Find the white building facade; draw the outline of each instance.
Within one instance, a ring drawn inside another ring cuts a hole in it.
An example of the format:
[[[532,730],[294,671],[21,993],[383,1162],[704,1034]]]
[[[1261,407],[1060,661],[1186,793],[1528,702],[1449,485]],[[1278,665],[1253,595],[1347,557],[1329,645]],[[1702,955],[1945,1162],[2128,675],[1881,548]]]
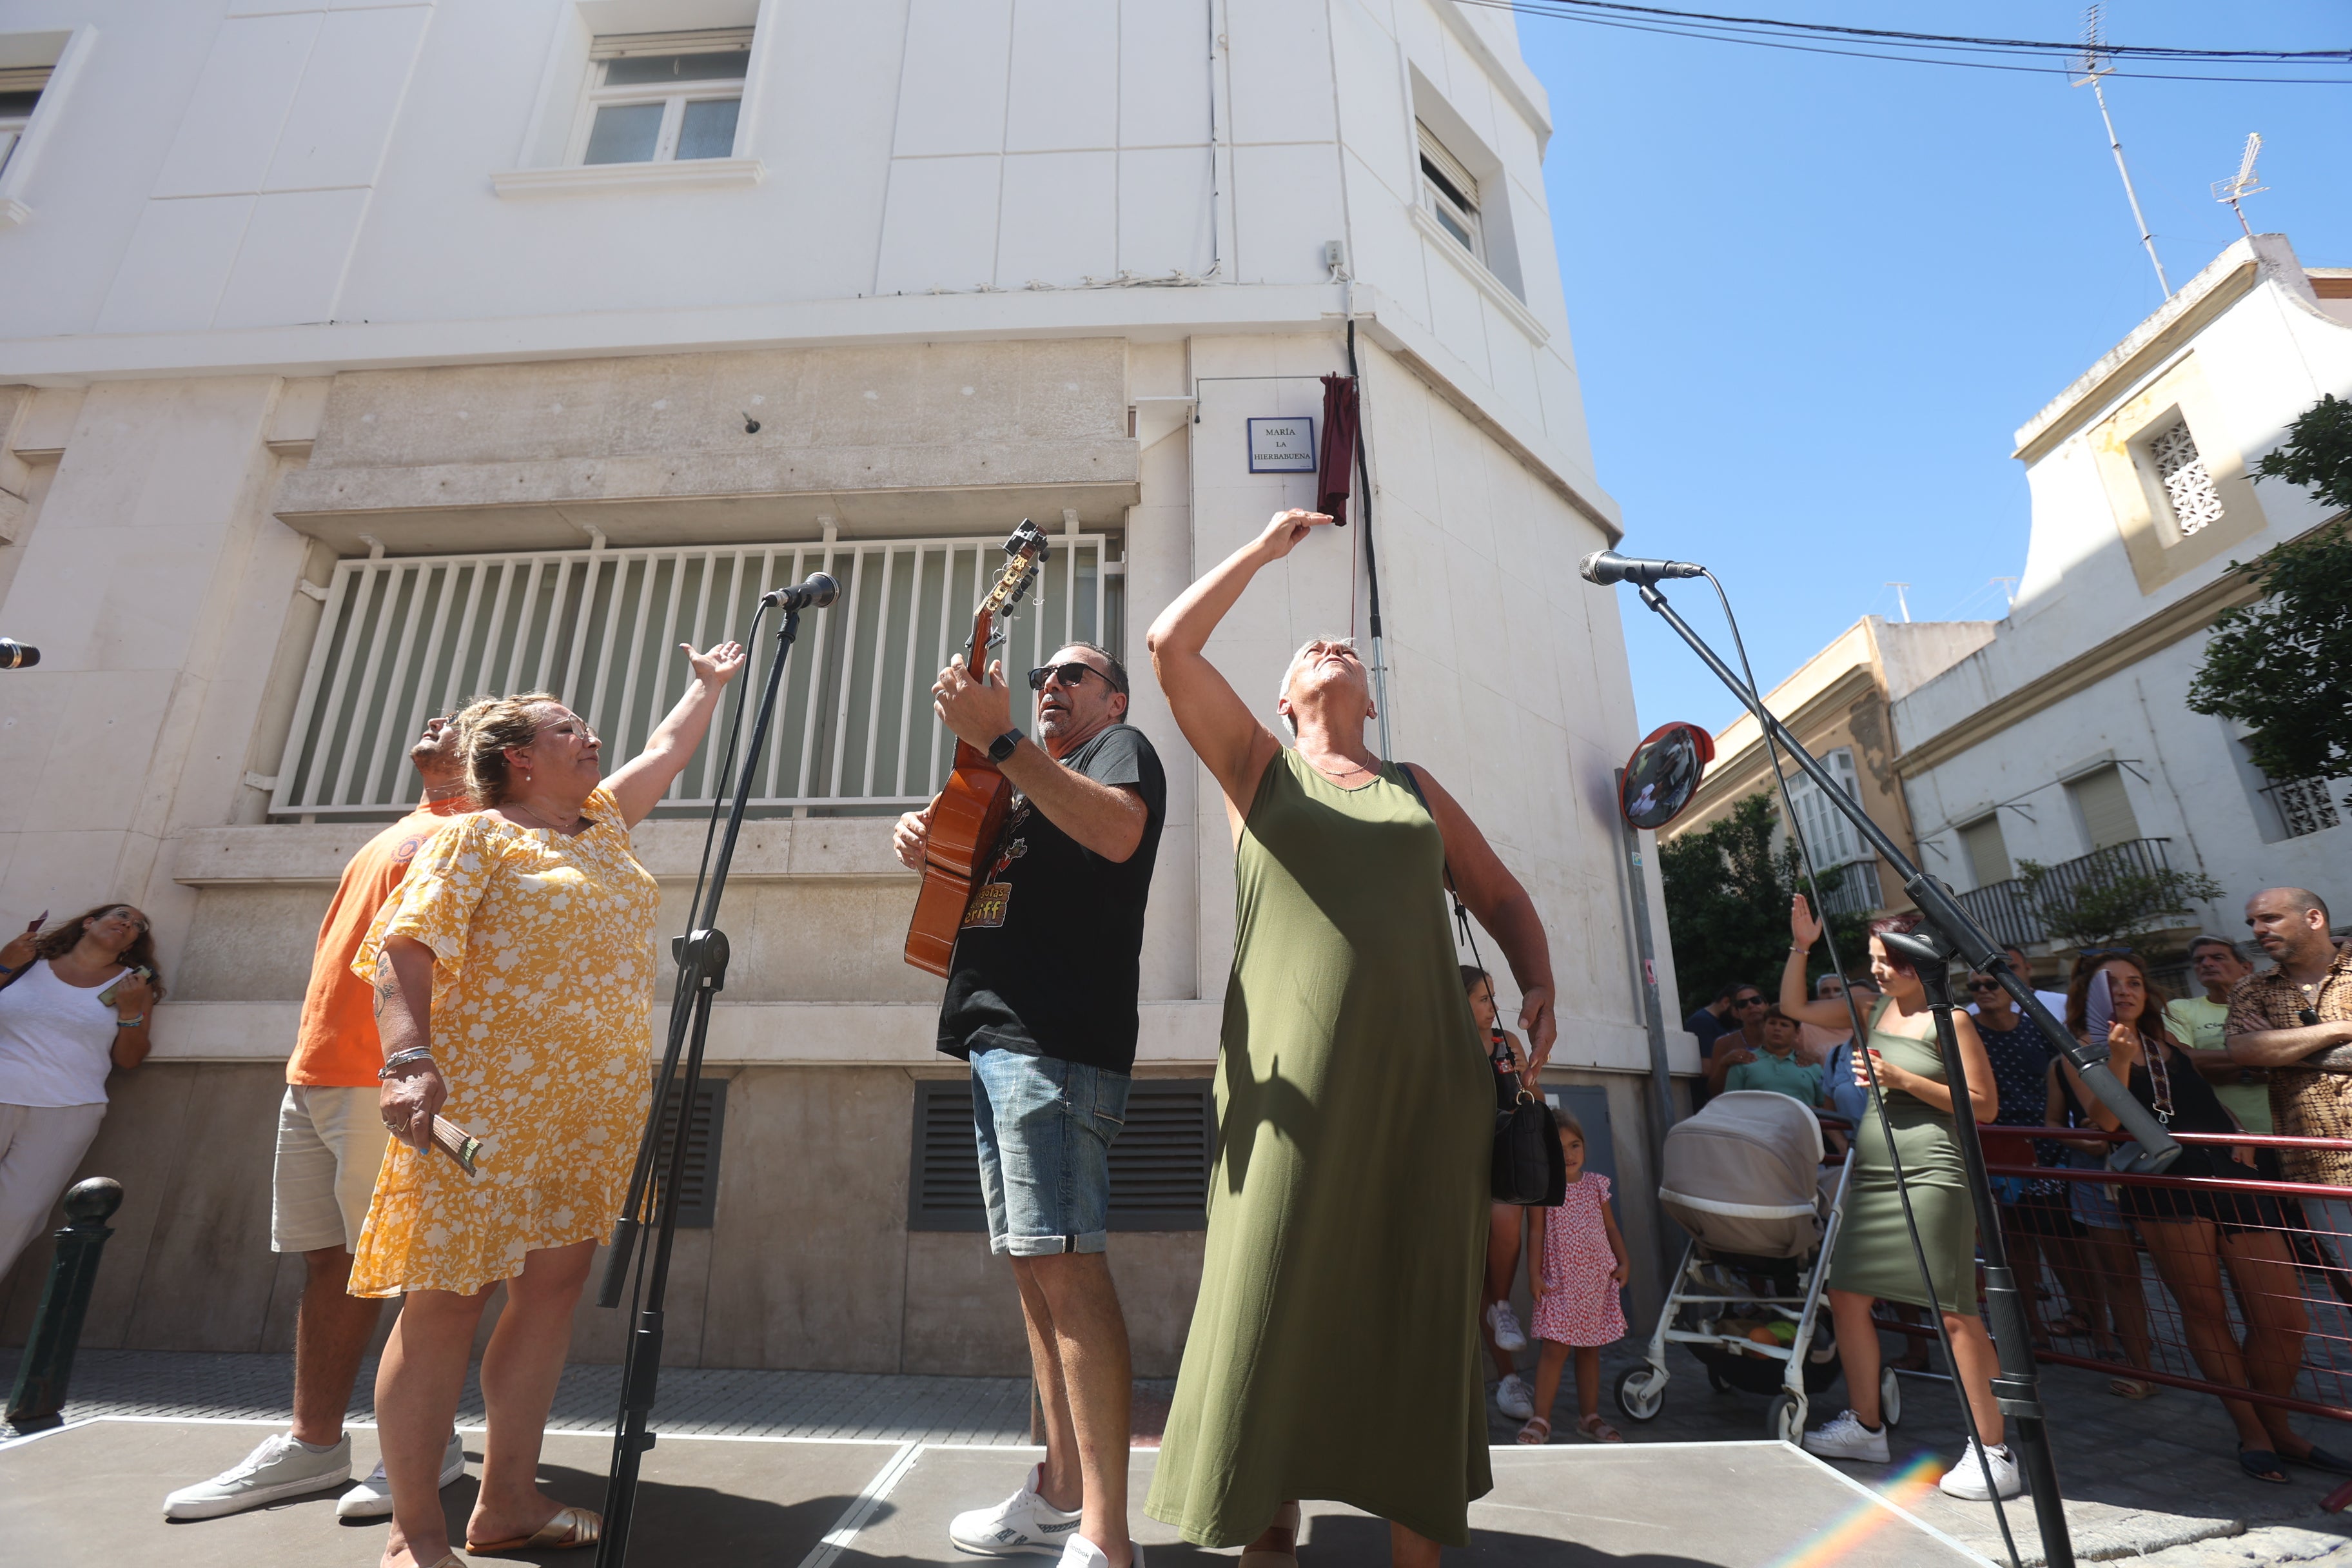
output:
[[[172,995],[87,1164],[129,1189],[88,1342],[228,1350],[287,1345],[297,1274],[267,1254],[270,1126],[320,913],[346,856],[413,795],[400,745],[421,719],[477,690],[551,687],[628,755],[679,688],[674,644],[741,634],[759,590],[824,568],[846,591],[804,624],[721,921],[735,953],[711,1042],[719,1101],[697,1110],[698,1226],[683,1233],[671,1303],[673,1356],[702,1364],[984,1373],[1025,1365],[1014,1303],[976,1233],[961,1065],[932,1051],[938,983],[900,962],[914,885],[887,850],[889,819],[931,794],[947,764],[927,691],[1014,521],[1036,519],[1055,552],[1004,653],[1015,669],[1074,636],[1140,658],[1140,628],[1192,579],[1316,483],[1253,458],[1248,420],[1318,416],[1325,374],[1360,367],[1382,610],[1388,743],[1459,793],[1542,908],[1559,977],[1559,1088],[1614,1135],[1621,1181],[1643,1191],[1647,1044],[1610,772],[1637,737],[1614,603],[1565,586],[1619,524],[1593,474],[1540,173],[1549,121],[1506,13],[1433,0],[508,0],[497,5],[4,0],[0,45],[0,633],[39,646],[42,664],[0,681],[0,752],[15,784],[0,830],[0,916],[131,899],[153,917]],[[1198,1275],[1200,1168],[1214,1132],[1204,1094],[1232,941],[1231,847],[1215,795],[1140,669],[1132,715],[1170,761],[1170,805],[1150,910],[1135,1147],[1193,1173],[1161,1189],[1130,1170],[1113,1248],[1144,1373],[1172,1372]],[[1365,531],[1320,536],[1252,591],[1211,649],[1244,693],[1271,693],[1291,649],[1314,634],[1370,628]],[[679,931],[718,771],[707,754],[636,838]],[[618,1314],[582,1313],[581,1354],[615,1354]],[[37,1257],[8,1285],[1,1331],[22,1335]]]
[[[2033,504],[2031,546],[2013,610],[1990,642],[1895,704],[1897,763],[1927,871],[1948,880],[1989,929],[2047,952],[2063,945],[2022,898],[2017,868],[2030,858],[2078,881],[2164,867],[2209,876],[2224,890],[2173,923],[2242,937],[2242,900],[2267,885],[2307,885],[2352,911],[2352,814],[2340,781],[2270,781],[2249,763],[2236,726],[2185,707],[2215,616],[2254,596],[2231,566],[2336,520],[2327,508],[2296,486],[2251,477],[2295,417],[2323,395],[2352,395],[2352,271],[2304,268],[2283,236],[2263,234],[2233,244],[2017,434]]]

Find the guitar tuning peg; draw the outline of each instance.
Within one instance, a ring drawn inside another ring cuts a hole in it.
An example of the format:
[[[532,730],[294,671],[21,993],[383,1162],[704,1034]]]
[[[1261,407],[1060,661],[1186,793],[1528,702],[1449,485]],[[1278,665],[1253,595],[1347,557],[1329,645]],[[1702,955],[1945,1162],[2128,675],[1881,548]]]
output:
[[[1003,626],[998,626],[992,628],[986,645],[991,650],[1003,646],[1007,642],[1007,633]]]

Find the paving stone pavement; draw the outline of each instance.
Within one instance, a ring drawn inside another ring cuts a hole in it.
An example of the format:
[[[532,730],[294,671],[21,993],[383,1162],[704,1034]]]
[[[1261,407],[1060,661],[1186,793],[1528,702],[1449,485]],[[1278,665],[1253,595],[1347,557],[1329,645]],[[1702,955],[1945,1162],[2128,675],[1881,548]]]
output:
[[[2232,1431],[2215,1400],[2171,1389],[2145,1403],[2108,1395],[2103,1375],[2069,1368],[2044,1368],[2044,1389],[2077,1557],[2147,1568],[2244,1568],[2271,1563],[2352,1568],[2352,1521],[2318,1510],[2331,1480],[2299,1469],[2286,1488],[2254,1483],[2236,1468]],[[1028,1440],[1026,1379],[898,1376],[837,1373],[669,1368],[663,1371],[656,1427],[680,1435],[856,1438],[1013,1445]],[[272,1420],[283,1417],[291,1379],[290,1356],[84,1350],[76,1363],[68,1417],[127,1416]],[[1642,1360],[1636,1341],[1603,1352],[1601,1410],[1633,1443],[1750,1439],[1766,1436],[1764,1398],[1710,1390],[1699,1363],[1675,1350],[1663,1407],[1654,1421],[1636,1425],[1618,1411],[1612,1394],[1618,1375]],[[1906,1378],[1893,1466],[1842,1465],[1854,1478],[1885,1489],[1922,1454],[1956,1458],[1963,1435],[1948,1382]],[[566,1369],[550,1426],[563,1431],[609,1430],[618,1396],[618,1367],[577,1365]],[[2009,1562],[1990,1507],[1930,1494],[1907,1505],[1927,1521],[2000,1564]],[[1138,1441],[1156,1443],[1172,1385],[1163,1379],[1137,1384]],[[2018,1499],[2007,1510],[2023,1565],[2042,1562],[2030,1502]],[[1557,1442],[1573,1443],[1577,1405],[1572,1376],[1566,1377],[1553,1415]],[[350,1414],[354,1421],[372,1421],[373,1363],[362,1369]],[[1841,1386],[1815,1397],[1810,1421],[1817,1425],[1843,1406]],[[1491,1441],[1510,1444],[1520,1426],[1489,1405]],[[2352,1436],[2330,1436],[2328,1422],[2303,1421],[2304,1431],[2339,1450],[2352,1449]],[[469,1377],[459,1421],[478,1426],[482,1411],[478,1387]],[[13,1380],[16,1352],[0,1350],[0,1379]]]
[[[660,1376],[656,1426],[679,1435],[854,1438],[966,1443],[1024,1443],[1028,1437],[1029,1384],[1025,1378],[923,1377],[815,1372],[665,1368]],[[83,1350],[73,1368],[68,1419],[114,1416],[278,1419],[287,1415],[293,1375],[291,1355]],[[618,1365],[567,1366],[551,1415],[551,1430],[611,1430],[621,1390]],[[348,1415],[356,1422],[373,1422],[373,1357],[361,1369]],[[470,1371],[459,1408],[459,1425],[478,1426],[484,1417],[477,1369]],[[18,1352],[0,1350],[0,1379],[13,1384]]]
[[[2166,1568],[2243,1568],[2255,1563],[2316,1563],[2352,1568],[2352,1515],[2326,1515],[2317,1505],[2341,1478],[2291,1467],[2289,1486],[2252,1481],[2236,1465],[2234,1431],[2216,1399],[2170,1388],[2146,1401],[2124,1400],[2106,1392],[2106,1374],[2049,1365],[2040,1370],[2054,1452],[2077,1559]],[[1669,1351],[1670,1380],[1659,1415],[1646,1425],[1628,1420],[1612,1398],[1618,1376],[1644,1360],[1646,1335],[1602,1351],[1601,1411],[1632,1443],[1766,1437],[1766,1398],[1711,1390],[1701,1364],[1678,1348]],[[1902,1382],[1903,1418],[1894,1429],[1890,1466],[1842,1463],[1837,1468],[1885,1491],[1922,1455],[1957,1459],[1966,1435],[1948,1381],[1907,1375]],[[1958,1500],[1934,1491],[1905,1503],[1916,1516],[1999,1563],[2010,1563],[1991,1504]],[[2007,1503],[2008,1522],[2023,1568],[2044,1563],[2030,1499]],[[1585,1441],[1573,1433],[1579,1409],[1571,1374],[1566,1373],[1551,1417],[1555,1443]],[[2352,1452],[2352,1433],[2326,1419],[2297,1417],[2297,1429],[2339,1453]],[[1807,1425],[1819,1426],[1844,1407],[1843,1385],[1835,1383],[1812,1399]],[[1490,1441],[1512,1443],[1522,1423],[1501,1415],[1488,1400]],[[1533,1353],[1517,1358],[1531,1383]]]

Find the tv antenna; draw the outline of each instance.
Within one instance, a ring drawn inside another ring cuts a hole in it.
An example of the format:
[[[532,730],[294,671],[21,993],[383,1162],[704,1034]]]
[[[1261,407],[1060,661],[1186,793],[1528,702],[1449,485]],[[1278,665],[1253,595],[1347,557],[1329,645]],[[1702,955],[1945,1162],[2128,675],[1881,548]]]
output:
[[[2173,292],[2154,245],[2152,234],[2141,211],[2105,98],[2100,79],[2114,68],[2099,37],[2101,6],[2095,3],[2086,8],[2083,48],[2077,58],[2077,69],[2082,73],[2071,83],[2074,86],[2091,85],[2109,139],[2110,145],[2142,244],[2146,249],[2168,300]]]
[[[2268,191],[2269,187],[2257,184],[2256,161],[2263,141],[2259,132],[2249,132],[2237,174],[2230,179],[2213,183],[2210,187],[2214,199],[2230,205],[2245,233],[2251,237],[2252,231],[2242,213],[2242,203],[2245,197]]]
[[[2016,590],[2020,578],[2013,576],[1998,576],[1990,579],[1990,584],[2001,588],[2007,607],[2013,612],[2015,603]]]
[[[1887,582],[1882,586],[1895,588],[1902,621],[1906,625],[1912,620],[1907,605],[1906,590],[1911,584],[1906,582]]]

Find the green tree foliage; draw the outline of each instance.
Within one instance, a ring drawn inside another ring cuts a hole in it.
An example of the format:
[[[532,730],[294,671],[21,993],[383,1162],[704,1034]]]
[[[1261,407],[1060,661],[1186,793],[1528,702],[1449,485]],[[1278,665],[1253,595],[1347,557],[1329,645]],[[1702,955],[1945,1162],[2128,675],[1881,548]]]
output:
[[[2116,871],[2063,886],[2053,880],[2052,867],[2030,860],[2021,860],[2017,867],[2027,895],[2038,909],[2048,930],[2076,949],[2095,947],[2137,935],[2168,922],[2165,918],[2192,915],[2191,903],[2220,898],[2225,889],[2211,877],[2167,868],[2146,872]]]
[[[1710,1002],[1725,984],[1753,984],[1775,999],[1790,939],[1789,914],[1792,895],[1803,887],[1801,860],[1793,841],[1774,848],[1778,815],[1771,795],[1761,791],[1738,802],[1729,816],[1706,828],[1661,847],[1658,856],[1676,976],[1685,1009]],[[1850,973],[1867,967],[1865,921],[1857,916],[1832,916],[1831,932]],[[1823,874],[1823,894],[1835,891],[1842,877],[1871,874],[1867,865]],[[1826,952],[1815,950],[1817,970],[1826,972]]]
[[[2340,522],[2230,568],[2253,582],[2264,596],[2255,604],[2224,612],[2218,619],[2187,701],[2191,710],[2239,720],[2252,731],[2246,742],[2251,761],[2274,780],[2332,776],[2352,771],[2352,541]],[[2301,485],[2335,508],[2352,510],[2352,403],[2328,395],[2296,418],[2284,443],[2259,461],[2257,475]]]

